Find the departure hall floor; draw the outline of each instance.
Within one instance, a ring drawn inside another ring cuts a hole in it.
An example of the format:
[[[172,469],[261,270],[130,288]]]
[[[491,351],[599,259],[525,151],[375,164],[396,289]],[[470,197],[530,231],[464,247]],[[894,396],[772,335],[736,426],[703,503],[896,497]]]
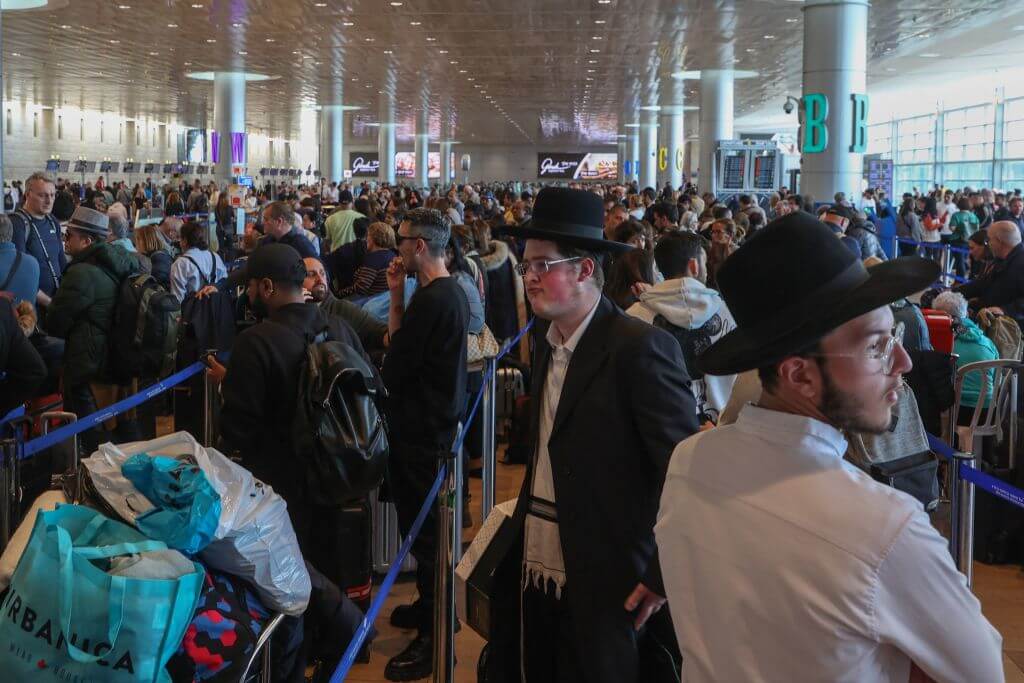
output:
[[[990,566],[975,562],[975,592],[982,603],[984,613],[1002,635],[1004,640],[1004,662],[1007,683],[1024,683],[1024,570],[1019,566]],[[367,683],[385,681],[384,668],[389,658],[402,650],[415,634],[391,627],[388,620],[390,613],[396,606],[410,602],[415,598],[415,586],[410,577],[397,584],[386,602],[376,624],[379,634],[373,644],[370,663],[355,666],[347,680],[354,683]],[[456,636],[457,660],[455,683],[476,683],[476,660],[484,642],[472,629],[465,627]],[[502,502],[518,495],[525,469],[523,466],[498,464],[496,499]],[[462,535],[467,544],[480,527],[480,478],[470,478],[471,501],[470,505],[474,526]]]
[[[1004,663],[1007,683],[1024,683],[1024,569],[1018,565],[991,566],[976,562],[974,569],[974,590],[982,604],[983,612],[1003,637]],[[372,644],[370,663],[355,665],[346,680],[351,683],[374,683],[386,681],[384,669],[389,659],[403,650],[416,634],[391,627],[389,620],[390,612],[398,606],[415,600],[415,583],[410,575],[399,578],[375,623],[379,635]],[[457,661],[455,683],[477,683],[476,666],[484,641],[467,626],[456,635]],[[517,497],[525,471],[522,465],[506,465],[499,462],[496,480],[496,500],[500,502]],[[464,543],[468,544],[480,527],[481,479],[469,477],[471,497],[469,508],[475,525],[463,532]],[[173,430],[169,421],[162,418],[160,433]],[[944,529],[940,511],[933,519],[940,530]],[[470,469],[479,467],[479,462],[473,462]],[[378,584],[381,577],[375,577]]]

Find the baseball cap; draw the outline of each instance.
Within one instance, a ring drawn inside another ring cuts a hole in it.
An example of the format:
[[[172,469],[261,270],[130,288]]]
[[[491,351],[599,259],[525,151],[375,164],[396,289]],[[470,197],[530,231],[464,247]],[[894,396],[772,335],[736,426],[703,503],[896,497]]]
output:
[[[306,268],[301,256],[294,248],[288,245],[276,243],[259,246],[247,260],[245,266],[245,281],[267,278],[276,281],[291,282],[297,285],[301,286],[305,278]]]

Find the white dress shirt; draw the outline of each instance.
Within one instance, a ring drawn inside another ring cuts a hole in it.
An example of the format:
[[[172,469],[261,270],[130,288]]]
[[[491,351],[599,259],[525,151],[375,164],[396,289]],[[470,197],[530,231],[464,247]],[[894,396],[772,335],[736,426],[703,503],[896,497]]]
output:
[[[527,579],[537,586],[545,586],[549,580],[555,584],[558,595],[565,584],[564,561],[557,522],[557,507],[548,445],[569,364],[576,347],[589,325],[600,302],[600,298],[571,336],[564,340],[554,324],[550,325],[546,336],[551,352],[541,398],[538,429],[537,454],[531,491],[532,500],[525,523],[525,544],[524,561]]]
[[[945,541],[932,527],[920,504],[908,495],[878,483],[842,459],[848,445],[838,430],[815,419],[746,405],[735,424],[700,433],[682,442],[675,450],[665,482],[655,532],[669,604],[683,656],[686,683],[779,681],[907,683],[912,660],[938,683],[1004,681],[1000,636],[980,612],[980,605],[953,564]]]

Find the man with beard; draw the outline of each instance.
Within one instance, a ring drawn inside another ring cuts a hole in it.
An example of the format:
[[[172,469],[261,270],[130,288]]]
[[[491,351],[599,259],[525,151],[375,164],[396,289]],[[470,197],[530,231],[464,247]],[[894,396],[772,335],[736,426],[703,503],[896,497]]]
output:
[[[303,288],[313,303],[317,304],[322,312],[328,316],[337,316],[346,322],[359,337],[364,349],[368,352],[384,351],[387,334],[387,325],[370,315],[362,308],[346,300],[335,297],[328,286],[326,273],[323,264],[318,258],[306,257],[304,261],[306,272]]]
[[[873,480],[842,458],[848,447],[842,431],[880,434],[889,429],[903,374],[912,368],[888,303],[929,286],[940,270],[928,260],[908,256],[867,269],[818,220],[800,212],[777,220],[724,264],[718,275],[721,292],[738,325],[698,357],[699,371],[720,376],[757,368],[763,388],[758,402],[744,406],[736,422],[691,437],[676,447],[665,482],[655,532],[687,681],[934,681],[1003,680],[1001,638],[980,612],[980,606],[951,560],[947,546],[916,499]],[[779,267],[800,262],[801,269]]]

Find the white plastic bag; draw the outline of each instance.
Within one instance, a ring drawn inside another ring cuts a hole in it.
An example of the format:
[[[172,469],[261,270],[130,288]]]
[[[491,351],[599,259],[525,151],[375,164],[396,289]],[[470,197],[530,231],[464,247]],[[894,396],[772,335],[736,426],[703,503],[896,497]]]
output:
[[[35,500],[27,511],[17,529],[0,556],[0,591],[7,588],[29,541],[39,511],[54,511],[58,505],[70,503],[62,491],[46,491]]]
[[[150,441],[116,445],[107,443],[83,462],[97,491],[112,508],[131,523],[154,506],[122,475],[121,468],[127,458],[140,453],[192,460],[201,468],[221,498],[221,514],[214,540],[199,554],[199,559],[214,569],[243,578],[253,585],[267,608],[289,615],[299,615],[305,611],[310,597],[311,583],[284,501],[270,486],[254,478],[250,472],[215,449],[202,447],[188,432],[178,432]]]

